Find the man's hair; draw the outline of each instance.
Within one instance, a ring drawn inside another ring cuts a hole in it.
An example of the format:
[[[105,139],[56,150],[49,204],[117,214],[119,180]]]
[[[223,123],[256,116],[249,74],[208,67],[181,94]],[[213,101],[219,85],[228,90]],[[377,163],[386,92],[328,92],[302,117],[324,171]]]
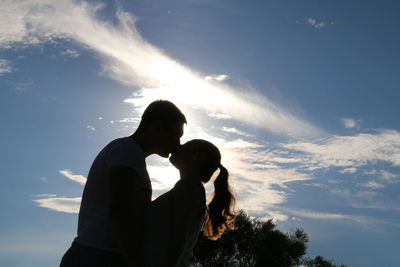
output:
[[[159,120],[163,122],[167,127],[182,123],[187,123],[186,118],[176,105],[169,101],[165,100],[156,100],[149,105],[145,110],[142,116],[141,121],[137,129],[143,129],[147,127],[154,121]]]

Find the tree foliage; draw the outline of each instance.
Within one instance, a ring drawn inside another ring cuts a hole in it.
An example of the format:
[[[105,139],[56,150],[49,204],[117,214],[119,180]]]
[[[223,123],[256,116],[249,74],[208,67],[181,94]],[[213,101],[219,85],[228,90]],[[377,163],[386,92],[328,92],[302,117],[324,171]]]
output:
[[[201,267],[232,267],[236,266],[245,267],[292,267],[296,266],[315,267],[338,267],[330,261],[318,255],[315,259],[303,258],[306,253],[307,248],[307,244],[309,240],[307,234],[301,229],[297,229],[289,233],[284,233],[278,230],[272,220],[262,221],[255,219],[251,219],[244,211],[240,211],[236,219],[235,224],[236,229],[227,233],[221,238],[215,241],[210,240],[200,234],[199,239],[194,249],[194,255],[192,259],[192,266]]]
[[[311,259],[309,258],[304,260],[304,266],[309,267],[347,267],[343,264],[339,266],[334,263],[330,260],[328,260],[321,256],[317,256],[313,259]]]

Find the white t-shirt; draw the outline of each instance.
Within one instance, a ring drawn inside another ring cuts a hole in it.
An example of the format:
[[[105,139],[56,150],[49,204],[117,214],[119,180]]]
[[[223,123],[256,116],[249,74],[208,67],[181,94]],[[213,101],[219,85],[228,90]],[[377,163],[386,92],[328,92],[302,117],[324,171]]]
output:
[[[152,191],[150,179],[146,167],[144,154],[140,146],[130,137],[124,137],[112,141],[98,154],[91,166],[83,194],[80,208],[78,226],[78,234],[74,241],[84,245],[109,251],[119,253],[118,249],[113,241],[111,224],[110,207],[109,182],[106,174],[108,169],[115,166],[126,166],[134,169],[137,173],[141,182],[141,188],[146,195],[146,199],[148,203],[142,203],[145,205],[150,203]]]

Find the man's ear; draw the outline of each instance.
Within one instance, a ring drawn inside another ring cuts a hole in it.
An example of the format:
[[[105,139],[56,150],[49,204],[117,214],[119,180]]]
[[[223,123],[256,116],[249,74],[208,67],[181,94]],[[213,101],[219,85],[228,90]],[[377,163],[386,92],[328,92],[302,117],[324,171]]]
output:
[[[153,121],[151,125],[152,129],[156,132],[160,132],[164,131],[165,127],[165,124],[159,119],[157,119]]]

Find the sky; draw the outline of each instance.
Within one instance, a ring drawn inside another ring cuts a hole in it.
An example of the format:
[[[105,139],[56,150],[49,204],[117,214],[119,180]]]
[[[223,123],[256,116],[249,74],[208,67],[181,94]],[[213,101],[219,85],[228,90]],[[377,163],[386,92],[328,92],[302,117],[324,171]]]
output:
[[[310,238],[307,256],[321,255],[352,267],[397,266],[400,234],[400,128],[398,100],[400,96],[400,46],[398,1],[314,0],[249,1],[237,0],[136,0],[130,1],[0,0],[0,80],[1,164],[0,195],[0,266],[56,266],[76,234],[79,204],[88,171],[95,156],[110,140],[132,134],[145,107],[155,99],[170,99],[184,112],[188,120],[182,142],[195,138],[207,139],[217,145],[222,153],[222,162],[231,173],[231,182],[238,200],[238,208],[261,220],[273,219],[281,231],[303,228]],[[151,155],[146,161],[153,188],[153,198],[170,189],[179,178],[178,172],[164,159]]]

